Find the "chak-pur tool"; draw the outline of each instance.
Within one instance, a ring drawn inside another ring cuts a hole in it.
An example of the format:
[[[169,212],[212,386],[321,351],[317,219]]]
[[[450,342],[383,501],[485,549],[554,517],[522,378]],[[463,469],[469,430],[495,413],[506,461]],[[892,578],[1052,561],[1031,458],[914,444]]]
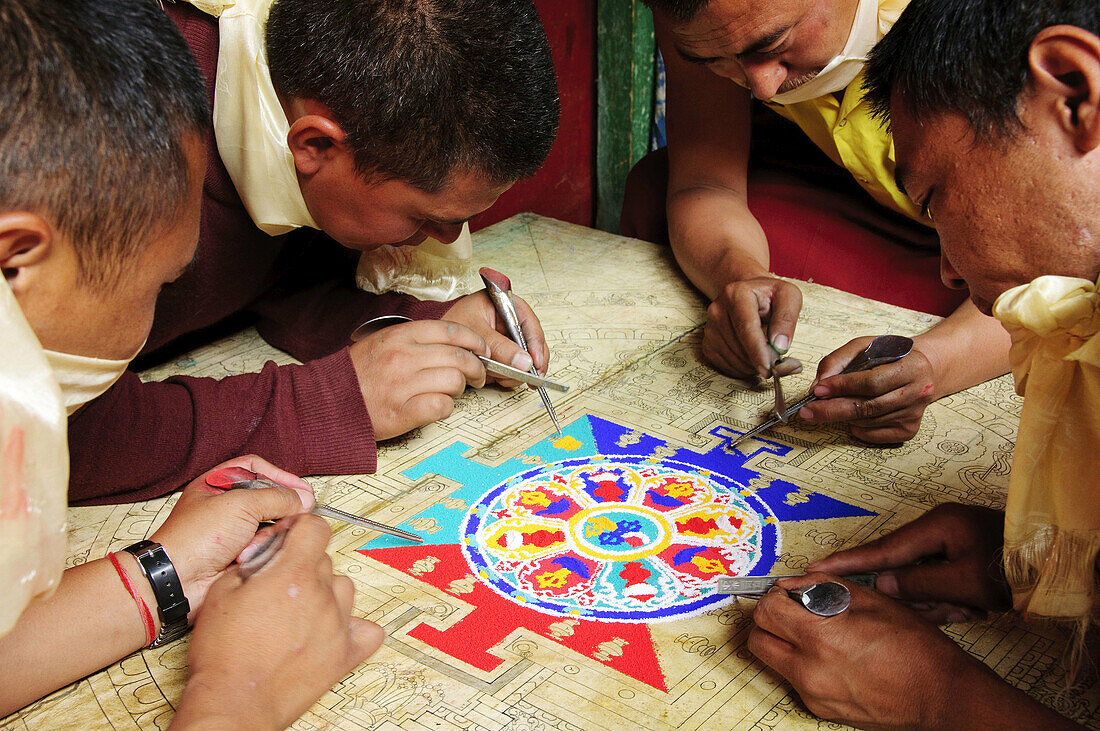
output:
[[[273,487],[279,487],[279,485],[261,474],[255,473],[243,467],[228,467],[217,470],[206,477],[207,485],[222,489],[257,489]],[[315,504],[311,512],[317,515],[341,521],[418,543],[423,543],[424,539],[416,534],[349,513],[324,504]]]
[[[519,381],[529,385],[547,388],[564,393],[569,390],[569,386],[538,375],[522,371],[484,356],[478,355],[487,372],[506,378]],[[357,342],[382,329],[393,325],[411,322],[411,318],[400,315],[385,315],[373,318],[359,325],[352,333],[350,338],[353,342]]]
[[[780,422],[785,424],[789,421],[786,411],[785,401],[781,385],[780,375],[778,371],[778,366],[783,362],[784,358],[780,356],[773,362],[772,369],[774,388],[774,408],[776,417],[780,420]]]
[[[485,284],[487,293],[497,310],[511,339],[517,343],[524,351],[529,353],[512,297],[510,281],[506,275],[489,268],[483,267],[478,271]],[[538,392],[558,434],[563,433],[558,421],[556,414],[544,387],[539,387]],[[540,375],[533,365],[529,372],[536,376]]]
[[[798,589],[788,590],[788,595],[800,603],[809,611],[820,616],[834,616],[848,609],[850,602],[850,591],[846,586],[834,581],[825,581]],[[793,575],[722,577],[717,582],[716,593],[757,598],[761,597],[769,591],[779,579],[790,578],[798,578]],[[874,589],[878,575],[877,572],[843,576],[844,580]]]
[[[846,374],[869,370],[879,366],[896,362],[910,353],[914,344],[911,338],[893,335],[882,335],[877,337],[840,372]],[[733,441],[729,447],[733,447],[750,438],[755,437],[779,423],[783,423],[807,404],[819,398],[811,392],[784,409],[781,413],[766,420]],[[779,391],[776,400],[778,409],[782,396]],[[778,390],[778,376],[776,378]]]

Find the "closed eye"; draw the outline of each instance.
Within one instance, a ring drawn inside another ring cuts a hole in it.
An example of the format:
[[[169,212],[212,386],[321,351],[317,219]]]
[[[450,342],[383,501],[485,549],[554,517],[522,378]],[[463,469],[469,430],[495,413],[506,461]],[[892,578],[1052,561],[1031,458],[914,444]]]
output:
[[[932,219],[931,203],[935,190],[933,187],[926,194],[919,205],[922,216]]]

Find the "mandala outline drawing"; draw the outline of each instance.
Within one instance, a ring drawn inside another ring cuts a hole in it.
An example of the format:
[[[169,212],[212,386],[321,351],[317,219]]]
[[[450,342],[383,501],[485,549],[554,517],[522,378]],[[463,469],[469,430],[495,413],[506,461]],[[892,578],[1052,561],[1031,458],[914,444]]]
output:
[[[471,608],[455,621],[441,624],[425,616],[400,629],[391,646],[400,649],[402,636],[417,643],[406,650],[417,654],[427,647],[458,665],[492,677],[510,667],[508,641],[519,628],[665,692],[666,678],[650,626],[711,610],[727,599],[705,594],[705,579],[696,576],[698,593],[664,608],[667,618],[604,617],[570,613],[571,606],[555,612],[515,597],[513,587],[537,584],[536,566],[520,566],[539,556],[538,545],[521,552],[522,540],[505,537],[500,545],[518,552],[511,582],[497,588],[470,565],[466,534],[499,527],[498,538],[514,527],[563,528],[574,546],[584,543],[589,554],[578,559],[615,566],[619,573],[615,601],[622,605],[628,589],[644,599],[639,565],[622,575],[639,557],[676,564],[677,541],[692,530],[706,532],[706,512],[693,525],[671,526],[667,517],[685,505],[705,506],[723,495],[734,495],[743,502],[730,504],[747,514],[755,512],[760,526],[758,552],[743,559],[751,574],[767,573],[776,561],[784,524],[871,515],[875,513],[808,488],[795,502],[785,499],[801,487],[781,479],[767,478],[745,463],[762,453],[785,456],[791,448],[778,442],[758,441],[751,451],[730,450],[728,444],[740,434],[721,425],[710,430],[716,444],[704,452],[672,446],[665,440],[590,414],[564,425],[564,436],[536,440],[515,456],[498,464],[478,462],[470,445],[456,440],[401,473],[410,480],[445,478],[456,487],[407,516],[402,527],[431,524],[439,530],[421,533],[426,542],[415,545],[382,534],[358,549],[364,555]],[[489,506],[528,479],[541,474],[552,481],[554,469],[587,469],[589,484],[579,477],[572,494],[587,490],[586,499],[563,503],[557,498],[529,496],[525,515],[489,514]],[[594,479],[613,464],[639,472],[655,466],[651,479],[661,480],[660,470],[686,472],[691,488],[675,486],[659,495],[639,488],[631,503],[630,491],[647,478],[636,476]],[[676,584],[661,570],[658,578],[644,577],[668,598],[692,582],[681,576]],[[586,589],[576,582],[566,588],[583,597]],[[650,602],[624,606],[638,613]],[[713,605],[693,607],[692,602],[715,601]],[[475,511],[480,516],[476,525],[468,519]],[[752,520],[745,529],[757,534]],[[608,608],[594,601],[588,606]]]
[[[718,577],[749,574],[760,558],[765,542],[777,555],[781,544],[773,511],[741,484],[725,476],[669,459],[658,460],[646,455],[595,455],[541,465],[514,476],[488,490],[468,511],[459,531],[463,553],[473,574],[501,596],[546,614],[618,622],[648,623],[688,617],[732,602],[732,597],[714,592]]]

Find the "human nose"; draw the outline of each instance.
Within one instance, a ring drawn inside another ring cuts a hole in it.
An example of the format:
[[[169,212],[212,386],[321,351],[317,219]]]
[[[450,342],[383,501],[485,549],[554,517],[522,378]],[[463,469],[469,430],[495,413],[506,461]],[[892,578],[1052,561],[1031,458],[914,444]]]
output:
[[[941,280],[945,286],[954,289],[966,289],[968,285],[965,281],[954,268],[948,259],[947,256],[941,253],[940,260],[940,270]]]
[[[743,65],[745,84],[756,99],[767,100],[775,96],[788,75],[787,68],[777,61],[769,59],[761,61],[746,61]]]
[[[451,224],[427,223],[422,226],[421,231],[427,235],[446,244],[451,244],[461,235],[463,228],[463,224]]]

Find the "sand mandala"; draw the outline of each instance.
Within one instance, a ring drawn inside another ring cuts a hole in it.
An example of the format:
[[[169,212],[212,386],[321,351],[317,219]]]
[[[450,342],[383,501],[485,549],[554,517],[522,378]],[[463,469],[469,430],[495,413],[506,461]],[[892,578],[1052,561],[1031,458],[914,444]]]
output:
[[[386,642],[418,658],[427,650],[447,656],[446,664],[490,674],[501,665],[504,649],[517,632],[526,631],[661,690],[668,690],[649,626],[720,609],[734,598],[713,592],[716,581],[721,576],[768,573],[780,552],[784,523],[875,515],[863,508],[781,480],[768,480],[744,464],[762,452],[783,457],[791,448],[776,442],[757,441],[749,455],[727,446],[739,433],[720,426],[710,432],[718,444],[705,453],[671,446],[665,440],[594,416],[583,416],[565,427],[565,436],[537,441],[515,456],[496,465],[481,462],[466,443],[453,442],[401,474],[417,483],[424,507],[401,524],[426,538],[421,546],[380,535],[358,551],[424,585],[429,594],[442,598],[441,614],[424,614]]]
[[[746,488],[714,473],[670,460],[659,461],[651,457],[594,455],[529,470],[488,491],[467,514],[462,526],[463,552],[473,572],[504,597],[546,613],[615,621],[653,622],[697,613],[730,598],[713,592],[717,577],[749,574],[760,555],[764,539],[778,547],[774,516],[763,501],[737,494]]]

